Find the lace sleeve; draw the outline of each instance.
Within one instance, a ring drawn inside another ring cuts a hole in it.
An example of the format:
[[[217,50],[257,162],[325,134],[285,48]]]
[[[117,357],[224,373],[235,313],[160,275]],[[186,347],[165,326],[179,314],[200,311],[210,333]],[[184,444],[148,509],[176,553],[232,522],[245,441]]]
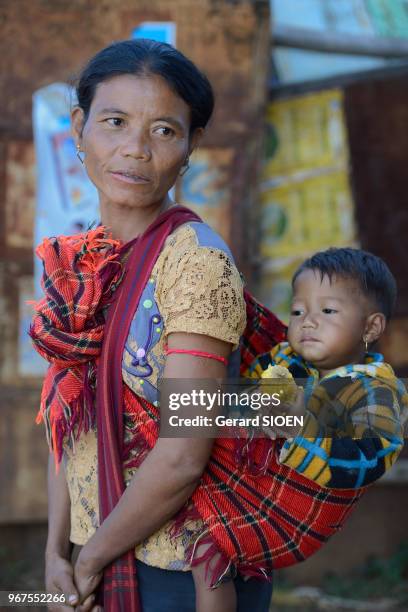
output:
[[[238,346],[240,337],[245,329],[246,319],[246,312],[243,294],[243,284],[237,269],[229,257],[221,250],[209,247],[195,246],[181,252],[173,248],[164,262],[157,280],[156,297],[164,322],[165,335],[174,332],[187,332],[204,334],[233,344],[234,349]]]

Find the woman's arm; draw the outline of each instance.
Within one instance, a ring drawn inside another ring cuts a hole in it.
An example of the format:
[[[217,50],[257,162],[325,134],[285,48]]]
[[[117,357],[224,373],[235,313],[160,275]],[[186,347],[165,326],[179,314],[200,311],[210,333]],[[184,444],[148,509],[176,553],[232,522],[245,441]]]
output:
[[[45,556],[45,585],[47,593],[64,593],[67,602],[74,606],[79,600],[77,589],[74,584],[73,573],[73,567],[70,561],[72,546],[69,539],[70,533],[70,501],[64,468],[61,464],[57,474],[55,468],[54,457],[50,453],[48,464],[48,535]],[[56,611],[72,610],[71,606],[60,604],[49,606],[50,610]],[[84,610],[88,608],[87,602],[90,606],[92,602],[89,598],[84,604]]]
[[[88,585],[89,577],[98,573],[113,560],[151,535],[179,510],[194,491],[209,459],[213,443],[213,439],[179,439],[159,438],[155,446],[135,474],[116,507],[84,547],[79,555],[76,568],[76,581],[82,597],[90,592]],[[215,360],[181,354],[172,354],[167,357],[164,373],[164,378],[209,379],[224,378],[226,370],[225,365]],[[168,336],[168,348],[196,349],[227,357],[231,351],[231,344],[198,334],[174,333]]]
[[[61,557],[65,559],[69,559],[71,554],[72,546],[70,542],[70,501],[68,487],[66,480],[65,471],[63,465],[60,465],[58,473],[56,472],[53,454],[50,454],[48,464],[48,535],[46,549],[46,558],[57,556]]]
[[[58,472],[56,474],[54,458],[50,453],[48,464],[48,535],[45,556],[45,582],[46,592],[64,594],[67,605],[59,604],[48,605],[49,610],[53,612],[68,612],[79,603],[79,595],[78,590],[74,583],[74,569],[70,560],[72,549],[72,545],[70,541],[70,500],[64,467],[61,464]],[[82,604],[81,609],[84,612],[90,611],[95,612],[99,610],[99,606],[93,606],[95,597],[91,593]]]

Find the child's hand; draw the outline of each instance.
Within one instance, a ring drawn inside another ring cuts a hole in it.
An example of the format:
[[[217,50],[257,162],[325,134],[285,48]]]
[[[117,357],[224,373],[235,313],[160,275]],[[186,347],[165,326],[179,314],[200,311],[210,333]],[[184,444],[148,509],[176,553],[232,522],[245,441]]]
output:
[[[289,408],[290,408],[290,414],[297,415],[295,416],[300,416],[305,415],[305,406],[304,391],[303,387],[297,387],[297,392],[295,400],[291,405]]]

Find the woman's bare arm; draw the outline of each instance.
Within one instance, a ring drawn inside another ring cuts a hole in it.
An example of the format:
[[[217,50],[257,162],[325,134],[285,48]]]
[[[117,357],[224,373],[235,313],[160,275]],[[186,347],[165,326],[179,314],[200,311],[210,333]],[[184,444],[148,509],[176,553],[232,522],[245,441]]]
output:
[[[58,473],[56,472],[53,454],[50,454],[48,464],[48,536],[46,550],[46,557],[57,555],[68,560],[71,554],[72,546],[70,542],[70,501],[68,488],[64,468],[60,465]]]
[[[98,573],[113,560],[152,534],[179,510],[194,491],[209,459],[213,443],[213,439],[177,439],[159,438],[155,446],[135,474],[116,507],[93,536],[83,548],[79,556],[76,569],[78,576]],[[167,357],[164,378],[187,378],[191,379],[208,378],[221,378],[225,376],[225,366],[221,363],[211,359],[179,354],[172,354]],[[228,357],[231,350],[230,344],[203,335],[178,333],[169,335],[168,341],[169,347],[197,349]]]
[[[79,592],[74,583],[74,569],[70,559],[72,550],[72,545],[70,541],[70,497],[64,468],[61,464],[58,473],[56,473],[54,458],[50,453],[48,464],[48,534],[45,557],[45,582],[46,592],[64,594],[67,606],[61,603],[49,605],[49,610],[53,612],[67,612],[79,603]],[[93,606],[94,595],[90,594],[83,603],[82,608],[84,612],[90,610],[96,612],[99,607]]]
[[[66,601],[74,605],[79,601],[78,592],[74,584],[73,573],[73,567],[70,560],[72,546],[69,539],[70,533],[70,499],[64,469],[61,465],[57,474],[55,468],[54,457],[50,453],[48,464],[48,536],[45,557],[45,583],[46,591],[50,593],[63,593],[66,597]],[[72,609],[71,607],[59,603],[48,607],[55,612]]]

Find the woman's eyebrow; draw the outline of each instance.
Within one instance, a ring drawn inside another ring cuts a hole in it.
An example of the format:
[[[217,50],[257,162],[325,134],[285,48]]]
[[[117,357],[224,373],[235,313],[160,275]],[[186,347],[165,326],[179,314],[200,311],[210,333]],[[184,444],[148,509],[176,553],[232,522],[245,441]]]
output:
[[[177,128],[178,130],[183,131],[184,128],[182,123],[178,121],[178,120],[171,116],[163,116],[153,119],[154,122],[162,121],[170,124]],[[127,112],[118,108],[112,107],[107,107],[109,108],[104,108],[98,111],[98,114],[119,114],[128,116]]]
[[[117,108],[112,107],[110,108],[104,108],[98,111],[99,114],[107,114],[109,113],[126,115],[128,114],[126,112],[122,110]]]
[[[180,130],[184,130],[182,123],[173,117],[169,116],[163,116],[161,117],[155,118],[154,121],[161,121],[166,122],[171,124]]]

